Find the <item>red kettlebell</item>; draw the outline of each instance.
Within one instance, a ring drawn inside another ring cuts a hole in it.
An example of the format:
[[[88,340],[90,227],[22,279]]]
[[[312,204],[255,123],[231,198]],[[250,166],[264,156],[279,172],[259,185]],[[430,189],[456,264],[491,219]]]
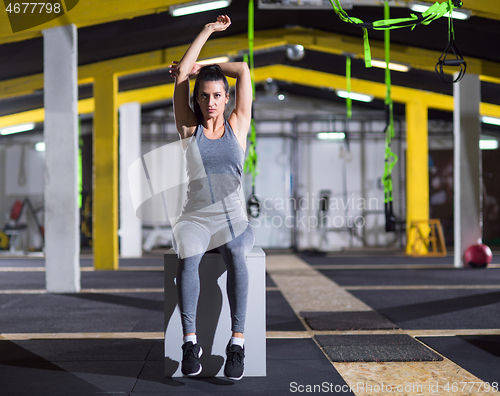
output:
[[[464,263],[470,267],[475,268],[485,268],[492,260],[492,253],[490,248],[486,245],[481,243],[482,244],[475,244],[468,247],[464,254]]]

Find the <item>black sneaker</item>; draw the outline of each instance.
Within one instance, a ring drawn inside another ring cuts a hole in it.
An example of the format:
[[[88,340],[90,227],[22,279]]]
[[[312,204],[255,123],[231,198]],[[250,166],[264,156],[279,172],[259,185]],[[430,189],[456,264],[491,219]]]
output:
[[[244,346],[243,348],[238,345],[233,345],[229,342],[226,348],[226,353],[227,357],[224,370],[224,375],[229,378],[235,380],[239,380],[243,377],[244,371]]]
[[[190,341],[185,343],[182,345],[183,353],[182,366],[181,370],[183,375],[190,376],[194,376],[200,374],[202,370],[202,367],[199,361],[203,351],[199,344],[194,344]]]

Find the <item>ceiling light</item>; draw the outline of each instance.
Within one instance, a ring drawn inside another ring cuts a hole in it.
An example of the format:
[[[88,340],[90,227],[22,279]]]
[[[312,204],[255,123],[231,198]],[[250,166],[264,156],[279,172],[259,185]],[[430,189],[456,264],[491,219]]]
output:
[[[399,63],[389,62],[389,69],[391,70],[403,72],[408,72],[410,68],[408,65],[401,64]],[[386,69],[386,63],[385,61],[377,60],[372,59],[371,64],[375,67],[382,68]]]
[[[365,102],[369,102],[373,101],[374,97],[375,96],[365,94],[350,92],[349,94],[347,91],[341,90],[337,90],[336,93],[339,97],[344,98],[348,98],[348,97],[353,100]]]
[[[332,10],[332,6],[329,0],[258,0],[258,9],[270,9],[293,10]],[[353,0],[338,0],[343,10],[352,9],[353,7]],[[374,3],[374,0],[371,0],[371,3]],[[356,0],[357,3],[361,0]],[[376,5],[374,4],[368,4],[371,5]],[[364,1],[366,4],[366,0]]]
[[[199,64],[203,65],[207,65],[216,64],[225,63],[229,62],[229,57],[225,56],[221,57],[220,57],[208,59],[196,62]]]
[[[499,145],[497,140],[487,139],[489,140],[483,139],[481,141],[480,139],[479,145],[481,150],[493,150],[498,149],[498,145]]]
[[[500,118],[491,117],[487,116],[480,117],[482,122],[487,124],[496,125],[500,126]]]
[[[28,123],[11,126],[0,129],[0,134],[2,135],[6,135],[33,130],[35,127],[35,123],[31,122],[32,123]]]
[[[202,12],[223,8],[229,6],[232,0],[219,0],[217,1],[202,1],[187,3],[181,5],[175,6],[170,6],[169,11],[172,16],[182,16]]]
[[[469,18],[472,14],[468,11],[464,10],[457,11],[459,10],[453,10],[452,13],[452,18],[461,20],[465,20]],[[430,8],[430,6],[432,5],[415,3],[410,5],[411,10],[422,13],[426,11]],[[443,17],[447,17],[449,16],[449,12],[443,15],[445,16]]]
[[[343,132],[321,132],[317,134],[317,138],[323,140],[341,140],[345,139],[345,133]]]
[[[43,142],[39,142],[35,144],[35,149],[36,151],[41,152],[45,151],[45,143]]]

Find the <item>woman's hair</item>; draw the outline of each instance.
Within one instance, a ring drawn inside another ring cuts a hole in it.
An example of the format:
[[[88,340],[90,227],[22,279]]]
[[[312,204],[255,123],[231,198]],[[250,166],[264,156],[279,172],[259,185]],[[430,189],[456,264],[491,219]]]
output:
[[[226,95],[229,91],[229,87],[228,82],[219,65],[215,64],[211,65],[203,66],[199,71],[196,82],[194,88],[192,100],[192,104],[193,110],[199,122],[203,120],[203,115],[197,100],[199,90],[200,82],[205,81],[220,81],[223,83]]]

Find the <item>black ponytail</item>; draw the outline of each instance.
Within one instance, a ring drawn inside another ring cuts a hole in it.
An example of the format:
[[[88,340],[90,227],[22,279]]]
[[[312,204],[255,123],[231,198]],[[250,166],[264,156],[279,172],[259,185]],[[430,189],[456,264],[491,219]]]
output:
[[[226,95],[229,91],[229,86],[228,82],[219,65],[214,64],[212,65],[203,66],[199,71],[196,82],[194,88],[192,100],[192,107],[195,114],[199,122],[203,122],[203,115],[199,105],[196,99],[198,95],[199,89],[199,85],[201,81],[222,81],[224,86],[225,91]]]

